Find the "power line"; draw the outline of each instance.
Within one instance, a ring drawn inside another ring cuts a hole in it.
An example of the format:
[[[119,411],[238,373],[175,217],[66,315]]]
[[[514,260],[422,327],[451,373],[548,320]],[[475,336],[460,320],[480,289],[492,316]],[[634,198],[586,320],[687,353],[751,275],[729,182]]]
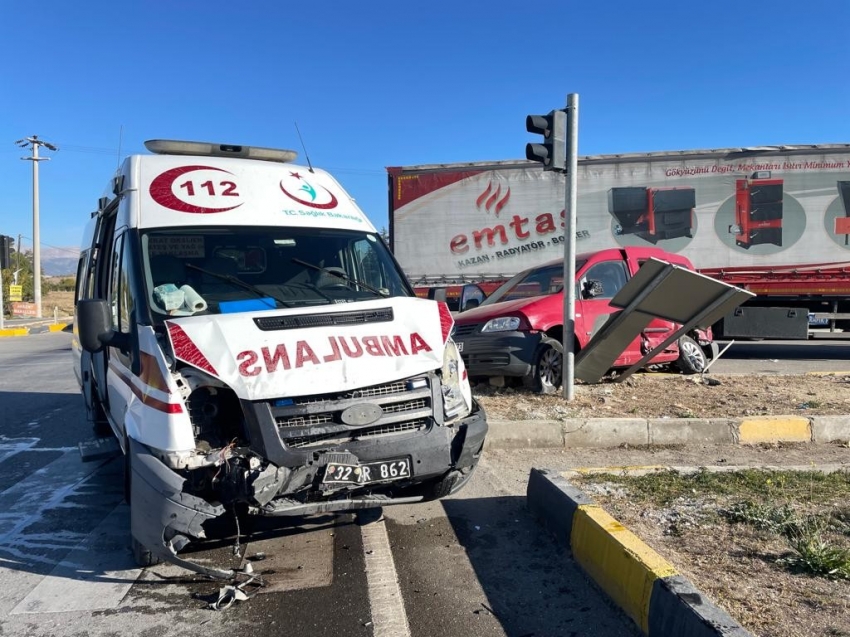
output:
[[[73,254],[75,257],[79,255],[79,250],[70,249],[66,247],[56,246],[42,242],[41,244],[50,248],[71,254]],[[18,235],[23,239],[25,239],[32,242],[32,238],[25,235]]]

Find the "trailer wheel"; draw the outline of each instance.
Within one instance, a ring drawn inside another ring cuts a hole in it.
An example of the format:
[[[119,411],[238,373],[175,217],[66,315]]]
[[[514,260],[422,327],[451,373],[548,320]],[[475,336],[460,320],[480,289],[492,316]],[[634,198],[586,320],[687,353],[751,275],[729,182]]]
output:
[[[683,336],[679,340],[678,344],[679,348],[679,357],[675,365],[685,374],[695,374],[700,373],[706,368],[707,362],[705,354],[699,344],[691,338],[687,336]]]
[[[535,357],[533,368],[532,388],[537,392],[543,394],[549,394],[556,393],[562,384],[563,372],[563,345],[558,341],[549,337],[543,337],[537,350]]]

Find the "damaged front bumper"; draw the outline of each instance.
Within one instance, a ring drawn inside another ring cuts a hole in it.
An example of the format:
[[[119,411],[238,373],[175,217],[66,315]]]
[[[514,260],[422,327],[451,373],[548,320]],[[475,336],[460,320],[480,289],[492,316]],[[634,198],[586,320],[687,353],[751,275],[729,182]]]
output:
[[[276,516],[295,516],[356,510],[411,503],[455,493],[467,482],[478,462],[487,431],[486,416],[478,405],[469,416],[449,426],[432,425],[427,432],[391,439],[354,441],[341,448],[317,450],[303,456],[304,460],[300,466],[278,467],[270,465],[257,472],[253,481],[244,475],[238,477],[240,487],[250,485],[242,502],[250,514]],[[127,451],[130,455],[131,519],[131,536],[157,558],[216,579],[232,579],[238,574],[234,570],[208,566],[182,558],[177,554],[192,540],[206,538],[204,524],[223,515],[230,508],[187,492],[187,478],[166,465],[143,445],[131,439]],[[362,485],[326,485],[322,480],[324,470],[331,463],[361,464],[400,457],[409,457],[413,475],[409,479]],[[437,493],[427,490],[435,484],[441,485]],[[277,476],[272,480],[264,479],[271,474]]]

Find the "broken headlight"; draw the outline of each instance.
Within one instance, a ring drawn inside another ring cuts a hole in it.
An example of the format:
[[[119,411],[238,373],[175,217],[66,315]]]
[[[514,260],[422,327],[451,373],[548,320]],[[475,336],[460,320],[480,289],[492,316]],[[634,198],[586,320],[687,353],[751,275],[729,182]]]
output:
[[[471,410],[471,395],[469,391],[464,368],[456,345],[452,340],[448,340],[446,344],[442,369],[441,368],[442,383],[441,387],[443,400],[444,413],[447,421],[468,415]]]

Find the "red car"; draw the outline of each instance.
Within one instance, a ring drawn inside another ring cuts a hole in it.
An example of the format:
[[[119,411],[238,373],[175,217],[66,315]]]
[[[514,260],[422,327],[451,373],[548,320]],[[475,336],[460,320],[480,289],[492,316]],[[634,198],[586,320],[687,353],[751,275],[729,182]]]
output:
[[[500,377],[521,379],[524,385],[542,393],[556,392],[561,383],[564,302],[563,297],[563,259],[558,259],[519,273],[496,290],[478,307],[463,312],[455,317],[454,337],[471,378]],[[687,258],[656,248],[625,247],[576,255],[575,310],[575,353],[579,352],[611,313],[619,310],[609,302],[646,260],[653,258],[694,269]],[[699,373],[705,368],[712,343],[710,331],[695,330],[654,357],[650,364],[672,363],[685,373]],[[655,318],[615,361],[614,368],[628,368],[669,336],[679,326],[668,321]]]

